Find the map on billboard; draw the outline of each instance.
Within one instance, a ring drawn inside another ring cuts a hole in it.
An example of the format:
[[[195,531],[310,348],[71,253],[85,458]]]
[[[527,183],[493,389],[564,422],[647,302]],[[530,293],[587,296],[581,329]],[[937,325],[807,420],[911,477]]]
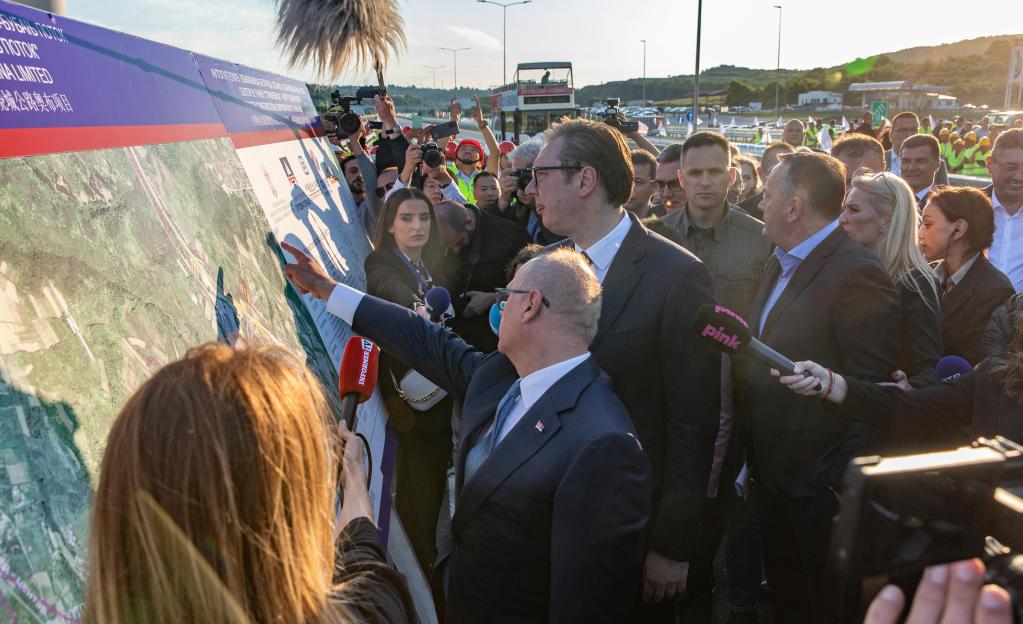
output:
[[[158,368],[183,356],[189,347],[211,340],[269,343],[303,353],[337,410],[337,367],[351,328],[327,315],[322,305],[292,289],[282,271],[281,239],[314,253],[338,280],[365,289],[362,261],[371,248],[329,146],[319,133],[315,110],[302,83],[1,1],[0,44],[19,53],[0,56],[0,621],[77,622],[84,593],[89,509],[107,434],[123,402]],[[360,407],[360,425],[384,466],[394,455],[379,397]],[[374,475],[374,500],[382,527],[387,523],[389,473]]]

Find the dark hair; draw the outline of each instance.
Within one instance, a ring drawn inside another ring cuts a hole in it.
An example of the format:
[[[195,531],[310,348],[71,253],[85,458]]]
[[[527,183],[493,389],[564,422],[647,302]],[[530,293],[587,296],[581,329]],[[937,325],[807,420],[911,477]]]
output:
[[[473,178],[471,182],[474,190],[477,182],[481,179],[489,177],[493,178],[497,181],[497,176],[491,172],[486,170],[478,172]]]
[[[760,162],[760,166],[763,167],[769,155],[773,154],[774,152],[783,151],[787,153],[791,153],[795,151],[795,148],[787,143],[780,141],[775,141],[767,146],[767,147],[763,153]]]
[[[663,164],[673,162],[680,161],[682,156],[682,143],[672,143],[658,154],[655,161],[659,164]]]
[[[545,248],[541,245],[533,243],[529,243],[520,249],[509,261],[505,268],[506,274],[507,282],[511,282],[514,277],[515,269],[536,257]]]
[[[683,160],[686,153],[691,150],[697,148],[711,146],[717,146],[722,148],[727,158],[727,167],[731,167],[732,161],[731,145],[727,138],[720,134],[708,131],[700,131],[689,136],[683,143],[681,149],[681,153]]]
[[[943,186],[929,194],[928,202],[933,203],[940,209],[945,218],[951,222],[962,219],[968,222],[966,237],[969,252],[979,252],[989,247],[993,241],[994,225],[994,214],[990,199],[980,190],[970,187],[953,187]]]
[[[884,148],[880,142],[873,137],[859,133],[844,134],[833,145],[831,151],[832,156],[838,156],[844,154],[857,158],[862,156],[868,152],[874,152],[885,160]]]
[[[1019,128],[1012,128],[1001,132],[994,141],[993,150],[1006,149],[1023,149],[1023,129]]]
[[[388,230],[394,221],[401,204],[410,199],[422,200],[427,204],[429,211],[431,228],[427,246],[433,244],[436,239],[436,218],[432,203],[422,190],[414,188],[402,188],[393,191],[385,202],[377,225],[377,229],[374,239],[374,249],[393,248],[397,247],[393,235]]]
[[[344,172],[344,169],[347,163],[357,158],[355,154],[349,154],[340,161],[340,167],[342,172]]]
[[[561,140],[559,157],[564,164],[580,164],[592,167],[597,172],[597,183],[603,188],[608,202],[617,207],[621,206],[631,198],[634,182],[634,172],[629,154],[629,150],[620,132],[603,123],[580,119],[570,120],[566,119],[552,125],[544,134],[544,142],[548,144],[557,139]],[[566,178],[577,172],[565,171]]]
[[[916,134],[906,139],[901,146],[902,151],[908,148],[928,147],[935,159],[940,159],[940,145],[936,137],[930,135]]]
[[[892,119],[892,127],[901,119],[911,118],[914,122],[915,128],[919,128],[920,124],[920,119],[916,113],[907,111],[896,114]]]
[[[649,166],[652,170],[656,169],[657,162],[653,154],[646,150],[642,149],[635,149],[630,152],[631,160],[634,170],[640,166]]]
[[[821,153],[796,152],[780,156],[780,166],[783,164],[787,166],[785,179],[794,192],[802,192],[814,211],[830,220],[836,219],[842,213],[846,187],[845,166],[834,157]]]

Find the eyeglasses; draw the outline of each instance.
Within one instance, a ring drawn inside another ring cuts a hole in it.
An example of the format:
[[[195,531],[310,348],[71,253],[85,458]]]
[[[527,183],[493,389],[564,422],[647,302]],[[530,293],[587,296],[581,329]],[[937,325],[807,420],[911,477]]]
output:
[[[656,187],[656,180],[647,180],[643,178],[639,177],[634,177],[634,185],[637,187],[641,187],[645,186]]]
[[[666,182],[659,180],[653,180],[652,183],[656,189],[663,192],[666,187],[674,192],[682,189],[681,182],[677,178]]]
[[[386,193],[392,189],[395,183],[396,182],[390,182],[383,187],[379,187],[375,189],[377,197],[382,198],[386,195]]]
[[[534,184],[538,185],[543,178],[537,174],[558,170],[564,170],[579,171],[583,169],[582,165],[563,165],[558,165],[535,167],[527,167],[524,171],[528,173],[532,178]]]
[[[495,292],[497,296],[497,301],[499,309],[503,311],[511,294],[528,294],[533,291],[527,290],[522,290],[503,288],[496,288]],[[550,304],[546,297],[541,294],[541,300],[544,306],[549,308]]]

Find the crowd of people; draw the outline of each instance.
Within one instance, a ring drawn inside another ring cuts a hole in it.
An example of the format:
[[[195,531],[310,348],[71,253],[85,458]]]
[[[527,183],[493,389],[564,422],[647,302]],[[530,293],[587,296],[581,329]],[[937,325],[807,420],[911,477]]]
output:
[[[716,132],[697,132],[663,149],[602,122],[565,119],[521,145],[498,142],[478,106],[469,112],[485,141],[430,136],[431,128],[401,128],[390,98],[377,97],[378,134],[363,126],[339,148],[340,167],[374,250],[365,260],[366,293],[333,281],[314,259],[288,244],[287,276],[298,289],[325,302],[326,310],[381,346],[380,389],[399,442],[395,471],[395,505],[443,622],[712,622],[717,553],[725,548],[729,623],[756,622],[761,602],[769,598],[775,623],[838,621],[825,580],[830,535],[847,462],[857,456],[939,450],[995,434],[1021,441],[1023,331],[1023,232],[1015,232],[1023,204],[1023,129],[936,123],[902,112],[878,133],[868,117],[844,134],[793,120],[756,161]],[[163,620],[414,621],[411,598],[376,543],[359,448],[350,431],[330,427],[321,390],[299,362],[276,350],[203,346],[156,374],[125,405],[109,438],[95,509],[86,613],[90,622],[132,621],[152,604]],[[928,570],[912,608],[923,623],[958,610],[985,621],[1012,621],[1004,591],[981,587],[978,563]],[[709,347],[691,328],[704,304],[722,305],[745,319],[753,335],[812,373],[809,379]],[[865,615],[870,622],[896,622],[907,601],[897,589],[885,588]],[[981,160],[992,184],[982,189],[947,186],[947,176]],[[951,382],[937,378],[938,361],[956,355],[976,369]],[[433,310],[427,293],[440,286],[450,294],[449,310]],[[345,504],[334,518],[335,478],[340,463]]]

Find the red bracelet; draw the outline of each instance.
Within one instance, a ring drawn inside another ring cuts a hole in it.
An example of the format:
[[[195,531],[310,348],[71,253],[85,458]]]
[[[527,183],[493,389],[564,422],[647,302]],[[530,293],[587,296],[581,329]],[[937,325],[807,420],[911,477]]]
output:
[[[824,400],[830,395],[834,387],[835,381],[835,374],[831,369],[827,369],[828,374],[829,376],[828,381],[828,385],[827,389],[823,392],[819,394],[820,399]]]

